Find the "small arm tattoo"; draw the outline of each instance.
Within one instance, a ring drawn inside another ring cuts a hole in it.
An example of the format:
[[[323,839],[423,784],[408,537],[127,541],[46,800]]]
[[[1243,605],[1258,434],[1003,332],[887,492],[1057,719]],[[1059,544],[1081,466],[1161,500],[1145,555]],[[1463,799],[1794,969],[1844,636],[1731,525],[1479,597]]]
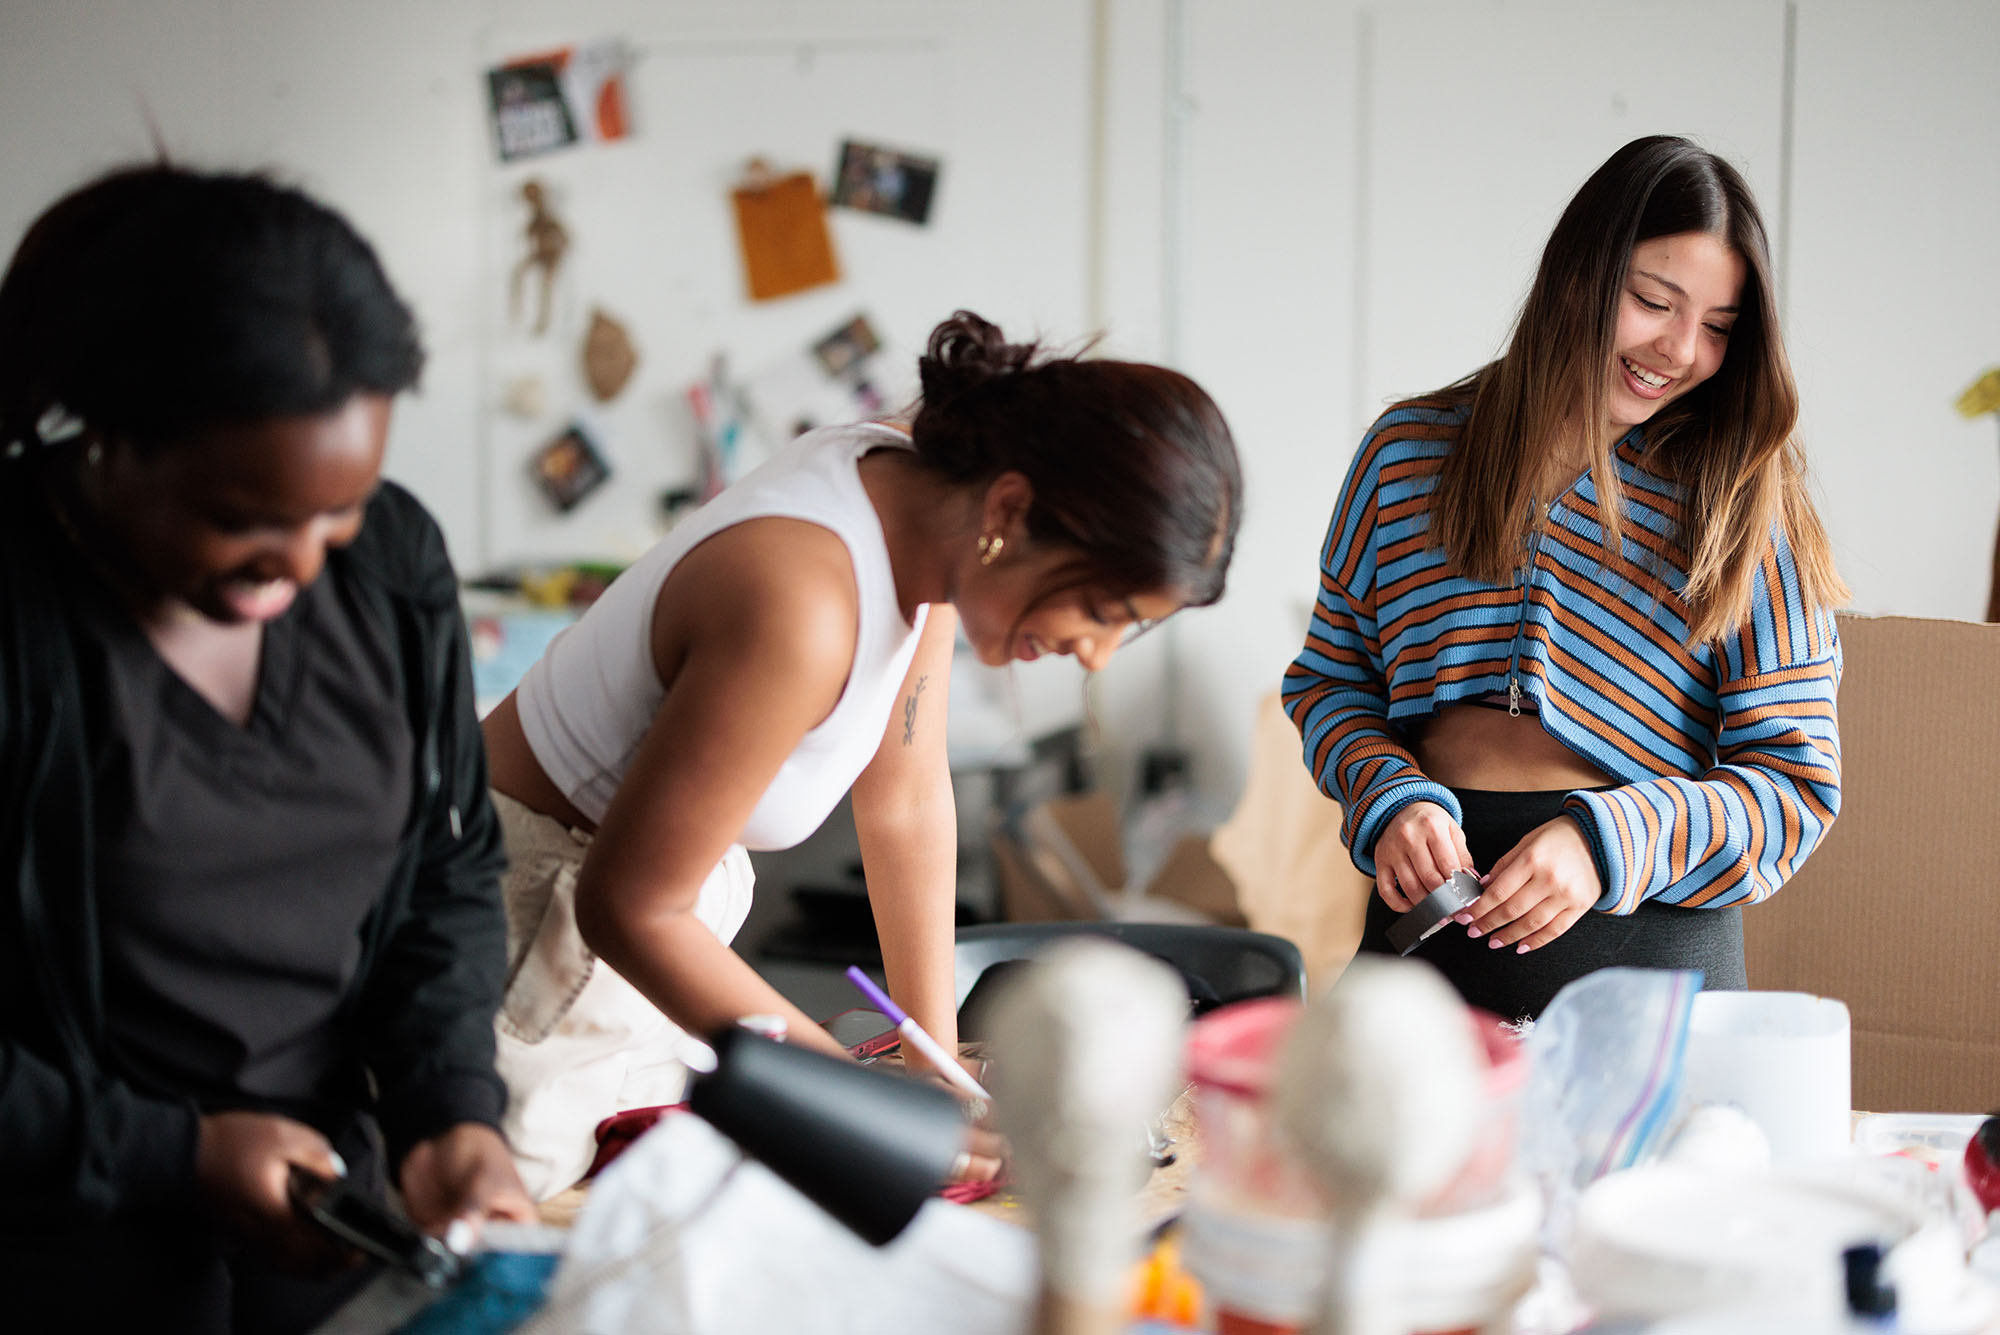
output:
[[[906,698],[903,709],[904,729],[902,741],[905,746],[913,745],[918,697],[927,685],[927,674],[919,677],[910,695]]]

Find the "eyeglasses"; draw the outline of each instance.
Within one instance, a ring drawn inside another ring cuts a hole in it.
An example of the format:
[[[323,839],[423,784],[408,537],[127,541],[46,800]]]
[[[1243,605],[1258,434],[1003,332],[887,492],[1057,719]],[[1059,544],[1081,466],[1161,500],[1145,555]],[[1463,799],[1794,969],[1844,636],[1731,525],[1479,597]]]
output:
[[[1117,643],[1121,647],[1128,645],[1163,623],[1165,617],[1146,618],[1140,615],[1135,605],[1127,597],[1122,606],[1128,617],[1128,621],[1121,629]]]

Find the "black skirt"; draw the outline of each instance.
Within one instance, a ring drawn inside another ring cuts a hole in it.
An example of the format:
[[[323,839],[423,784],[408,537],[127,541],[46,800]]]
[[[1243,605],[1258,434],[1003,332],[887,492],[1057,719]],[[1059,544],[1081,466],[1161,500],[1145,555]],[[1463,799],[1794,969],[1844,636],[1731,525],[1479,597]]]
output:
[[[1439,968],[1469,1004],[1509,1019],[1534,1019],[1566,983],[1600,968],[1616,965],[1702,970],[1707,989],[1743,990],[1746,986],[1740,907],[1690,909],[1646,901],[1628,916],[1588,911],[1560,937],[1525,954],[1489,947],[1489,937],[1469,938],[1461,925],[1449,922],[1412,953]],[[1561,814],[1566,792],[1505,792],[1454,790],[1464,812],[1462,826],[1475,867],[1483,875],[1530,831]],[[1400,915],[1371,893],[1360,950],[1395,955],[1385,933]]]

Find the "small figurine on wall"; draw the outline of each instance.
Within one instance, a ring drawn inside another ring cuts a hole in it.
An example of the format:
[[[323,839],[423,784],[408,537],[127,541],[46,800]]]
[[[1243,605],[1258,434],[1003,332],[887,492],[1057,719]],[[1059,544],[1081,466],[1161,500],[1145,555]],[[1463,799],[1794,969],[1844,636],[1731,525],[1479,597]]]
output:
[[[521,184],[520,193],[531,214],[525,229],[527,253],[513,270],[510,291],[510,311],[516,319],[520,314],[522,285],[531,273],[535,275],[537,287],[537,311],[530,331],[537,336],[546,332],[550,318],[553,286],[569,244],[568,233],[550,208],[547,186],[539,178],[532,178]]]

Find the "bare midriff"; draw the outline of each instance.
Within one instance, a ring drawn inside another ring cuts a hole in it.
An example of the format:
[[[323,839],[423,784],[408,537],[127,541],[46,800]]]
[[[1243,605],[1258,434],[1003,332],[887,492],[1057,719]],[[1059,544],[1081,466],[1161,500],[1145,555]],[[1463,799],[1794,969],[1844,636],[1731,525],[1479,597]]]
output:
[[[1554,791],[1610,786],[1616,781],[1547,733],[1533,712],[1511,716],[1506,710],[1473,705],[1451,705],[1405,731],[1407,743],[1424,774],[1450,788],[1518,792]]]
[[[578,830],[593,834],[596,826],[581,814],[547,775],[527,742],[519,717],[515,695],[511,693],[481,722],[487,752],[491,787],[541,814],[550,816]]]

